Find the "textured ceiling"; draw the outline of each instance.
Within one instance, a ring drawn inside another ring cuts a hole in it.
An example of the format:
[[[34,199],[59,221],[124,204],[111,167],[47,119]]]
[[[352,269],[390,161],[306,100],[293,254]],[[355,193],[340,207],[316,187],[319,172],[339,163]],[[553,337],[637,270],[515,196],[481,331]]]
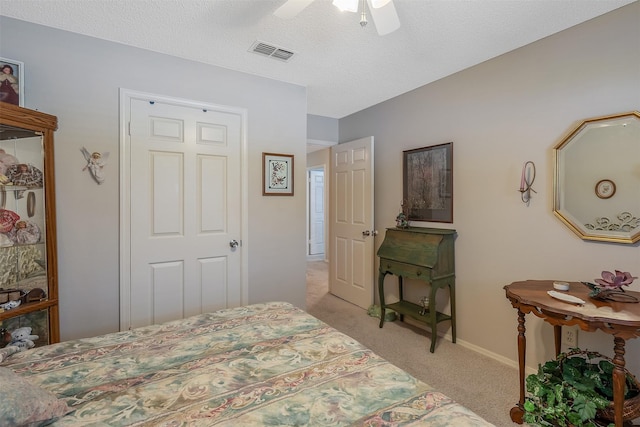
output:
[[[327,0],[316,0],[293,19],[283,20],[272,14],[286,0],[0,0],[0,11],[2,15],[184,58],[305,86],[308,91],[308,114],[340,118],[540,39],[635,1],[633,0],[394,0],[401,25],[400,29],[386,36],[378,36],[372,21],[363,29],[359,24],[359,14],[340,12]],[[296,52],[291,61],[283,62],[248,52],[256,39]]]

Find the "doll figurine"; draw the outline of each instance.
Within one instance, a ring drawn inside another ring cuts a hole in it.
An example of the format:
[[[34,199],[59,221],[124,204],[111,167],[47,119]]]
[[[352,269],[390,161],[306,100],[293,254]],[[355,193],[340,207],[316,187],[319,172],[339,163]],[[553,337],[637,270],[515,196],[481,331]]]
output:
[[[98,184],[102,184],[105,180],[104,167],[106,166],[109,155],[109,152],[101,153],[97,152],[89,153],[85,147],[82,147],[81,150],[88,164],[82,169],[84,171],[88,169],[91,175]]]

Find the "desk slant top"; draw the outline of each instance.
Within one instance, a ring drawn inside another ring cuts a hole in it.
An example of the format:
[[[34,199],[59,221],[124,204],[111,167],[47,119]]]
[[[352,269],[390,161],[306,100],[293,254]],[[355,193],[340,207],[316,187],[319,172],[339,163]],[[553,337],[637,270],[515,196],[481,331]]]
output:
[[[453,241],[455,234],[455,230],[411,227],[406,229],[394,228],[387,229],[384,240],[376,254],[381,258],[433,269],[436,275],[454,272],[454,254]]]

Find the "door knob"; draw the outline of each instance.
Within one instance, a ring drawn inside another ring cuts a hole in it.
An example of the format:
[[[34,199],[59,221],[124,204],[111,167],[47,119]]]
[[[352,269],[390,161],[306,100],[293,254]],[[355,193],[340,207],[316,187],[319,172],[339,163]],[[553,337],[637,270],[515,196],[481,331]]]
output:
[[[234,240],[231,240],[229,243],[230,247],[234,249],[238,247],[239,244],[238,241]]]

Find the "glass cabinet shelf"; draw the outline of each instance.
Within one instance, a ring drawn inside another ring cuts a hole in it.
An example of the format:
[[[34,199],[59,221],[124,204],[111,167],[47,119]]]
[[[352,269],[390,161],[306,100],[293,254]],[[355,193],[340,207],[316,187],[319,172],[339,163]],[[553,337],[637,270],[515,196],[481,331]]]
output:
[[[43,187],[41,186],[34,187],[26,186],[14,185],[0,184],[0,191],[4,192],[13,191],[23,191],[28,190],[43,189]]]

